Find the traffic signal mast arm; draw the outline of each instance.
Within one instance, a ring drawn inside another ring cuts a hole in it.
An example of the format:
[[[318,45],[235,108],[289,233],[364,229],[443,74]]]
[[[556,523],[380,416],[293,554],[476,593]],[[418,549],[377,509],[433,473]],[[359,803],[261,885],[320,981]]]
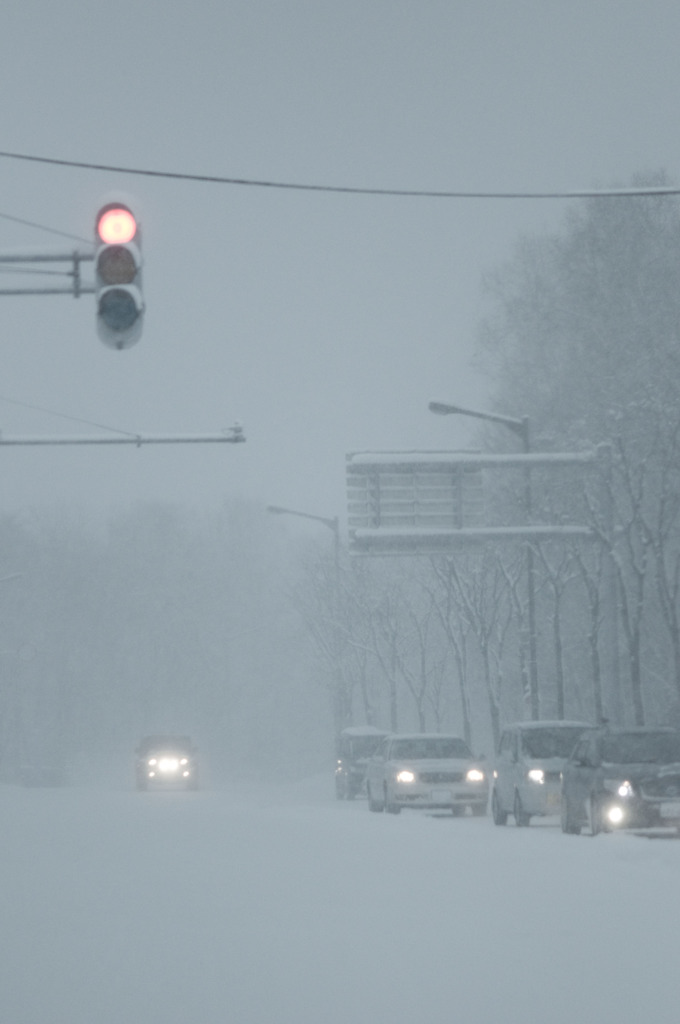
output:
[[[96,291],[93,285],[83,285],[81,281],[80,264],[84,262],[93,261],[95,257],[94,251],[72,250],[73,251],[39,252],[40,251],[0,254],[0,264],[13,264],[72,263],[72,270],[37,271],[37,273],[44,273],[71,277],[72,283],[70,287],[42,287],[38,288],[22,286],[10,289],[0,289],[0,295],[69,294],[76,298],[83,294],[91,294]],[[36,271],[28,270],[23,273],[36,273]],[[17,273],[23,272],[16,267]]]
[[[241,426],[237,424],[217,434],[193,434],[129,435],[118,437],[107,437],[82,435],[44,436],[3,436],[0,432],[0,446],[45,446],[68,445],[118,445],[125,444],[139,446],[151,444],[192,444],[215,443],[243,443],[246,439]]]

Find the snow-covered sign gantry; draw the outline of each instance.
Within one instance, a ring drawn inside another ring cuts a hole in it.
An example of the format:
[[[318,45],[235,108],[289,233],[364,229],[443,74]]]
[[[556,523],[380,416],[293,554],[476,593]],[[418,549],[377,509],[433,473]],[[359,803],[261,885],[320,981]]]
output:
[[[488,525],[485,515],[484,474],[487,470],[517,468],[529,475],[532,468],[561,468],[606,465],[606,454],[599,449],[594,451],[563,453],[485,454],[470,452],[418,451],[394,452],[360,452],[346,455],[349,552],[370,555],[404,555],[445,553],[459,544],[506,540],[535,541],[557,539],[596,539],[596,534],[588,525],[575,523],[554,525],[536,523]]]

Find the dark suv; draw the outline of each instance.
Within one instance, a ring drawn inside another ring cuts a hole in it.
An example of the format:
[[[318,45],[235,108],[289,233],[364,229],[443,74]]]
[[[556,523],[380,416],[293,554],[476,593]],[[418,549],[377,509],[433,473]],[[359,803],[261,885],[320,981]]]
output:
[[[587,825],[592,835],[618,828],[680,827],[680,731],[668,728],[624,728],[604,727],[583,735],[563,768],[561,794],[561,823],[563,832],[578,834]]]
[[[386,733],[372,726],[356,726],[344,729],[338,738],[335,774],[335,789],[337,800],[352,800],[364,789],[367,761],[374,755]]]
[[[189,736],[173,735],[154,735],[144,737],[135,751],[135,776],[137,789],[146,790],[152,787],[160,787],[183,788],[193,790],[198,789],[198,771],[196,751]]]

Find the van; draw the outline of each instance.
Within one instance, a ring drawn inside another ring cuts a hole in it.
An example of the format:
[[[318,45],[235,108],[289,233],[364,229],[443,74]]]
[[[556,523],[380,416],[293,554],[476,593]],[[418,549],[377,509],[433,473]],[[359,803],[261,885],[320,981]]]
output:
[[[493,774],[491,802],[493,820],[496,825],[505,825],[509,814],[513,815],[516,826],[529,826],[531,817],[556,815],[560,813],[562,768],[584,731],[591,728],[587,723],[576,721],[532,721],[509,724],[501,734]]]

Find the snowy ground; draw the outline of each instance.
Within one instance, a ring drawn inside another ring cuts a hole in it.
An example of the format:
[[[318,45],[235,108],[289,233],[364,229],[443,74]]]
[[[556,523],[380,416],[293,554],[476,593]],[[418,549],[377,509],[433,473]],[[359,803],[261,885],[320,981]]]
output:
[[[677,951],[680,938],[680,843],[674,835],[563,836],[554,821],[524,829],[494,827],[490,819],[436,817],[413,811],[396,817],[368,813],[365,802],[335,803],[330,778],[291,787],[257,785],[195,794],[76,789],[53,790],[0,787],[0,1023],[5,1024],[357,1024],[497,1024],[570,1024],[595,1022],[677,1024],[680,1008]]]

